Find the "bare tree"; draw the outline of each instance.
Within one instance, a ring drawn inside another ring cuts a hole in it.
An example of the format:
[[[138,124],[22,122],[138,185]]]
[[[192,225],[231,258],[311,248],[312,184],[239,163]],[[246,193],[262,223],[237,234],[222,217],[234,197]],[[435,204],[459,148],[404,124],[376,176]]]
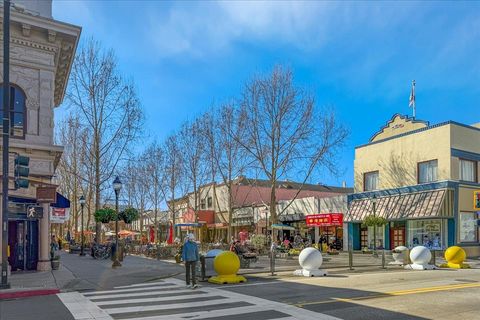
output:
[[[198,222],[198,212],[200,205],[200,187],[208,180],[208,170],[210,167],[208,161],[208,153],[207,144],[204,137],[205,126],[200,117],[192,122],[185,122],[182,126],[179,133],[179,143],[180,149],[183,155],[183,168],[186,180],[184,181],[187,183],[193,197],[188,196],[189,205],[193,210],[195,214],[195,221]]]
[[[160,206],[161,202],[165,199],[162,190],[162,183],[164,180],[164,151],[159,144],[155,141],[145,150],[143,158],[146,159],[147,173],[147,180],[149,185],[148,192],[149,199],[153,206],[154,210],[155,240],[154,238],[155,243],[157,243],[159,234],[158,213]]]
[[[98,42],[91,40],[78,52],[73,65],[67,95],[68,102],[79,112],[81,122],[88,130],[89,134],[87,148],[87,154],[94,170],[93,180],[89,182],[93,185],[95,202],[94,210],[98,210],[101,205],[102,192],[116,170],[119,163],[133,141],[139,137],[143,117],[133,83],[127,81],[120,76],[113,51],[105,51]],[[98,241],[101,230],[99,222],[96,227]]]
[[[247,166],[248,162],[245,150],[239,142],[243,137],[245,130],[244,126],[245,122],[240,119],[241,113],[237,110],[233,104],[227,103],[215,110],[204,117],[206,126],[204,131],[206,139],[208,143],[209,154],[212,162],[212,181],[214,181],[217,173],[227,190],[227,208],[229,225],[228,232],[228,240],[232,236],[233,230],[232,223],[233,217],[235,189],[233,187],[235,178],[243,174]],[[217,198],[216,190],[214,189],[215,198]]]
[[[165,141],[162,147],[164,156],[163,169],[164,173],[161,185],[161,189],[164,199],[168,200],[166,203],[172,219],[172,224],[176,225],[177,206],[175,202],[177,194],[179,192],[184,175],[183,155],[180,148],[179,139],[176,134],[171,134]],[[175,239],[176,228],[173,228],[173,236]]]
[[[301,181],[303,186],[313,174],[314,170],[325,169],[335,172],[335,153],[345,140],[347,136],[347,130],[336,122],[334,112],[322,111],[315,108],[315,100],[312,95],[295,86],[293,82],[293,73],[289,70],[277,66],[269,76],[258,76],[246,84],[241,101],[241,120],[245,121],[243,139],[236,139],[254,159],[256,168],[269,179],[271,186],[269,209],[272,223],[278,223],[278,214],[276,210],[276,189],[280,180],[293,172]],[[297,197],[302,188],[300,188],[292,201]]]

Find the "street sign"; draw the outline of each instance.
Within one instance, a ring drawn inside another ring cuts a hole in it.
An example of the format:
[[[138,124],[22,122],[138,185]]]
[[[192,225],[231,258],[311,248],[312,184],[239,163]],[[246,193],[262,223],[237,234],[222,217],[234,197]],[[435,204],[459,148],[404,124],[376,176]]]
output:
[[[31,205],[32,206],[27,206],[27,210],[26,215],[27,213],[27,219],[38,219],[43,218],[43,208],[44,207]]]
[[[342,226],[343,224],[343,214],[341,213],[331,213],[327,214],[321,214],[307,215],[306,218],[306,222],[307,226]]]

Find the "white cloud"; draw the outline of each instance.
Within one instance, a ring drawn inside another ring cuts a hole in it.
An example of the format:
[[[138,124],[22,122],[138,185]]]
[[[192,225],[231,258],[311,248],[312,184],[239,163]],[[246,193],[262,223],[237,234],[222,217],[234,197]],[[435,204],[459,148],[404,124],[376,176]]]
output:
[[[167,56],[178,54],[187,54],[199,57],[228,49],[235,42],[244,39],[261,41],[268,40],[273,40],[304,47],[320,45],[327,35],[327,28],[320,28],[332,17],[328,14],[335,7],[321,3],[283,2],[233,2],[225,1],[205,4],[185,6],[183,3],[172,6],[164,19],[159,19],[155,12],[151,12],[149,24],[150,23],[151,36],[160,55]]]

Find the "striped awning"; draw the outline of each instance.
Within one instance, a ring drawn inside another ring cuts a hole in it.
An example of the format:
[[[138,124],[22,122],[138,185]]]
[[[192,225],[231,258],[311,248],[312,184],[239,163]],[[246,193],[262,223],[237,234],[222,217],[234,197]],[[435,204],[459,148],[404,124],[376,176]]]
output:
[[[448,190],[442,189],[414,193],[410,193],[386,196],[377,198],[375,214],[388,220],[410,219],[428,217],[451,216],[451,210],[443,210],[445,200]],[[373,204],[371,198],[355,199],[350,204],[349,211],[345,218],[345,222],[358,221],[362,221],[369,215],[373,214]]]

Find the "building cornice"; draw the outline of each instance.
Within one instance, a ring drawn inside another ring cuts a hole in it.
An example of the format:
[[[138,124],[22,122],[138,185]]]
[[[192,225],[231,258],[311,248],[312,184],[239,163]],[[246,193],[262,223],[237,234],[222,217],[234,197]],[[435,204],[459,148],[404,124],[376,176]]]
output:
[[[81,27],[66,23],[57,21],[53,19],[33,15],[12,10],[11,17],[12,25],[18,25],[24,38],[12,37],[12,42],[20,45],[48,51],[55,53],[55,66],[54,107],[59,106],[62,102],[66,91],[68,79],[73,63],[74,57],[78,44],[81,32]],[[25,39],[29,37],[34,29],[38,30],[45,35],[45,43],[41,43]],[[1,20],[3,20],[3,10],[0,14]]]

